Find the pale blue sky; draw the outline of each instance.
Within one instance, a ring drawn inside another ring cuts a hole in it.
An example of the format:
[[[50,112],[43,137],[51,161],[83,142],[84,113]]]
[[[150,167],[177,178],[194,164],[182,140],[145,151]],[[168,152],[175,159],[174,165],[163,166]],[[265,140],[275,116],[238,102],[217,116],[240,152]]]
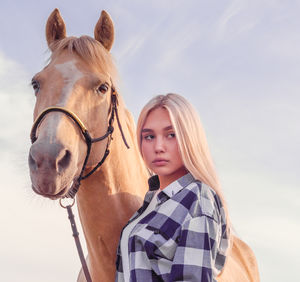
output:
[[[1,280],[10,282],[27,281],[34,282],[75,281],[80,266],[67,217],[57,203],[37,196],[31,191],[27,165],[27,156],[34,98],[33,92],[29,85],[32,76],[44,66],[49,55],[45,39],[44,31],[47,18],[54,8],[59,8],[67,26],[67,34],[72,35],[92,34],[102,8],[109,12],[115,24],[116,37],[112,52],[121,77],[121,92],[128,107],[136,118],[142,106],[154,95],[169,92],[175,92],[183,95],[194,104],[200,115],[207,133],[209,143],[222,183],[236,231],[253,249],[257,256],[262,282],[294,281],[298,274],[300,244],[298,239],[300,235],[299,213],[300,185],[300,125],[300,77],[300,1],[258,0],[166,1],[68,1],[13,1],[3,0],[0,6],[0,100],[2,108],[0,115],[0,160],[2,195],[0,200],[1,244],[0,250]]]

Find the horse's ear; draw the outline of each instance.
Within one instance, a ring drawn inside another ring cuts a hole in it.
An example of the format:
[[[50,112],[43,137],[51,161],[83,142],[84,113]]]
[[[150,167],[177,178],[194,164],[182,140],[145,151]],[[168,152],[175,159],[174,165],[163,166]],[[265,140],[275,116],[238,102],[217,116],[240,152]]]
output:
[[[54,48],[54,44],[53,43],[66,37],[66,27],[58,9],[55,9],[48,18],[46,26],[46,37],[49,49],[50,48],[53,52]]]
[[[95,39],[101,43],[109,52],[113,44],[114,38],[114,28],[113,23],[111,18],[107,12],[103,10],[94,30],[94,35]]]

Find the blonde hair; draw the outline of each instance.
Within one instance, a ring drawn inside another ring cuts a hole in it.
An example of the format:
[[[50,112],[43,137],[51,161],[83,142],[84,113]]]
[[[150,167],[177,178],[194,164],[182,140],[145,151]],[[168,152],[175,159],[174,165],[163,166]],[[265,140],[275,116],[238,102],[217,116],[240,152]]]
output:
[[[230,231],[230,224],[227,205],[224,198],[211,156],[209,150],[204,130],[201,123],[199,116],[193,106],[183,97],[177,94],[168,94],[166,95],[159,95],[150,100],[144,107],[141,112],[137,124],[137,136],[139,149],[142,154],[141,149],[142,137],[141,132],[148,116],[151,111],[158,108],[164,108],[168,111],[176,136],[180,152],[185,168],[192,174],[194,178],[199,180],[212,188],[220,198],[226,214],[227,230]]]

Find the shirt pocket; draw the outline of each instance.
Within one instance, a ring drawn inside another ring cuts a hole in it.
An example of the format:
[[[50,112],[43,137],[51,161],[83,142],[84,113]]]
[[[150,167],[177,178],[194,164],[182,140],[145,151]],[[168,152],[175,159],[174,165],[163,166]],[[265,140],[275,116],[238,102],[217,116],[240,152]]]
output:
[[[174,257],[177,246],[179,235],[178,237],[179,231],[174,233],[173,235],[172,235],[166,231],[163,227],[159,228],[150,224],[148,224],[145,228],[149,231],[151,231],[150,235],[145,243],[145,249],[150,259],[156,259],[163,258],[172,261]]]

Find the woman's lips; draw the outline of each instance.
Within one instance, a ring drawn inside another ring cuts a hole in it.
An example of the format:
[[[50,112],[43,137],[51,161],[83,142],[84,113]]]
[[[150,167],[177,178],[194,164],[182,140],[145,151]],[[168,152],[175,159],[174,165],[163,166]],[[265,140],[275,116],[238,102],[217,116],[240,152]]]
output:
[[[163,166],[167,164],[168,162],[168,160],[164,159],[155,159],[152,163],[156,166]]]

